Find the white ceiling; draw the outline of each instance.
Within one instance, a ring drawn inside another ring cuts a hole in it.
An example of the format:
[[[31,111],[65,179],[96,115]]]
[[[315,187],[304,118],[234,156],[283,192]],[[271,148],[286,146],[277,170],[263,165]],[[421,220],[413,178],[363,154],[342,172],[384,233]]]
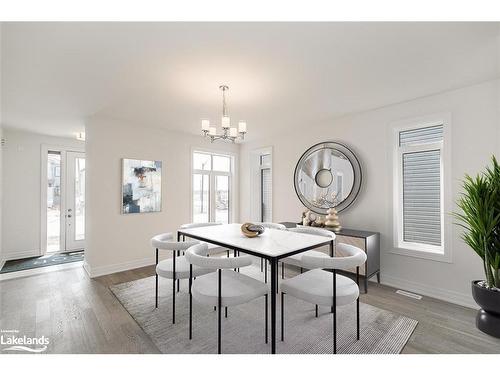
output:
[[[155,126],[195,133],[200,133],[200,119],[206,117],[214,121],[220,118],[220,95],[218,87],[223,82],[230,86],[228,105],[233,120],[247,120],[250,138],[264,132],[271,126],[277,130],[289,127],[298,127],[350,113],[378,107],[492,79],[498,76],[499,23],[112,23],[4,23],[2,27],[1,72],[2,125],[55,135],[68,136],[84,129],[85,118],[98,112],[137,124]]]

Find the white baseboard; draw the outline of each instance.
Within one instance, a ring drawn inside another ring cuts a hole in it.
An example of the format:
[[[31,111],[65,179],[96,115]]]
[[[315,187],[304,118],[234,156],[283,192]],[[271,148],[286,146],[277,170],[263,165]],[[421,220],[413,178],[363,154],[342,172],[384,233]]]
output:
[[[423,295],[459,305],[476,309],[478,308],[478,306],[473,299],[471,294],[464,294],[424,284],[414,282],[387,275],[382,273],[381,282],[384,286],[385,285]]]
[[[110,274],[129,270],[143,267],[155,264],[155,261],[153,257],[146,258],[110,265],[103,266],[93,267],[85,261],[83,266],[87,273],[88,273],[89,277],[93,278]]]
[[[27,258],[40,256],[40,250],[36,249],[34,250],[21,251],[11,252],[4,252],[3,257],[3,261],[7,261],[12,260]]]

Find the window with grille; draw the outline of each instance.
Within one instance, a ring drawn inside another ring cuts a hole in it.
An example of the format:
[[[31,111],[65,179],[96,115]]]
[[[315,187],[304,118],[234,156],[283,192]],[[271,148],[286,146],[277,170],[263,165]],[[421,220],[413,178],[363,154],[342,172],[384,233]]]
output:
[[[422,126],[398,131],[397,144],[398,177],[397,184],[398,205],[397,210],[397,225],[398,247],[406,249],[438,253],[443,253],[443,136],[444,124],[434,124],[430,126]]]
[[[196,223],[205,222],[210,222],[231,223],[231,208],[232,204],[231,199],[232,167],[232,157],[228,155],[214,154],[204,152],[194,151],[192,161],[192,222]]]

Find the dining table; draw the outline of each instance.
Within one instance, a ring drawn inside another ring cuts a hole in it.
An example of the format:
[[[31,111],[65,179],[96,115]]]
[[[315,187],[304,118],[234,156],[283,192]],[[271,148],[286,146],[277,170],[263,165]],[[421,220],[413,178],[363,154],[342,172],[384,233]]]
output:
[[[271,229],[267,229],[261,234],[252,238],[246,237],[241,230],[241,224],[231,223],[233,224],[226,224],[185,229],[180,229],[177,233],[177,240],[179,241],[188,237],[192,239],[208,243],[235,251],[247,254],[267,260],[270,264],[270,281],[271,291],[270,295],[271,305],[270,309],[271,319],[271,353],[276,354],[276,323],[277,305],[276,301],[278,273],[278,260],[313,249],[325,246],[329,246],[330,256],[334,255],[334,239],[327,238],[322,236],[294,232],[285,230]]]

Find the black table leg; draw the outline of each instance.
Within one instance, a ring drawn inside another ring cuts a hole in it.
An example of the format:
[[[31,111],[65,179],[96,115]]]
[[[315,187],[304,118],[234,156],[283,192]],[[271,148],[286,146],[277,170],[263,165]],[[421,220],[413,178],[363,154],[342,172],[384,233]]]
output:
[[[277,259],[273,258],[270,260],[271,270],[271,275],[270,279],[271,285],[271,353],[274,354],[276,353],[276,294],[277,290],[276,279],[278,273],[277,270]]]
[[[333,239],[330,243],[329,248],[330,253],[330,257],[334,257],[335,253],[334,252],[334,242]],[[334,308],[335,307],[331,306],[331,312],[333,315],[334,311]],[[316,316],[317,318],[317,315]]]

